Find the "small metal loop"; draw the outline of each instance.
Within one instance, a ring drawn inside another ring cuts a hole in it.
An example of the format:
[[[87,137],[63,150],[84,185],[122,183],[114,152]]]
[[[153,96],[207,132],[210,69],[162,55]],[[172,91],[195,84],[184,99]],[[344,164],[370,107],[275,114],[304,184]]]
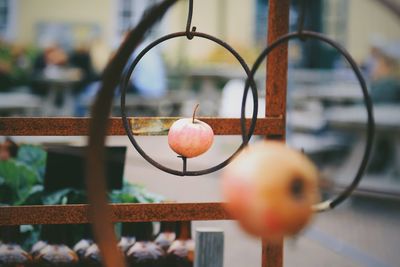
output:
[[[196,31],[196,27],[195,26],[191,27],[193,15],[194,2],[193,0],[189,0],[189,8],[187,21],[186,30],[186,35],[187,39],[191,40],[194,38],[194,34],[192,34]]]
[[[341,193],[336,197],[330,200],[327,200],[321,203],[314,205],[313,210],[319,212],[326,211],[334,208],[348,198],[357,187],[361,180],[366,169],[373,145],[375,130],[375,126],[372,101],[364,78],[357,64],[348,51],[337,42],[320,33],[309,31],[303,31],[301,33],[297,32],[286,34],[275,41],[266,48],[264,50],[257,59],[251,70],[251,75],[253,78],[255,74],[260,66],[269,54],[271,52],[280,45],[287,43],[292,39],[301,38],[315,39],[323,42],[333,47],[344,57],[351,67],[357,78],[361,87],[368,118],[367,123],[367,128],[366,132],[367,136],[364,154],[355,177],[350,185]],[[247,98],[247,94],[248,88],[246,83],[244,99]]]
[[[217,171],[228,165],[231,161],[248,143],[254,132],[256,126],[258,110],[258,94],[256,84],[249,68],[244,60],[235,49],[225,42],[213,36],[200,32],[192,31],[191,34],[195,37],[206,39],[218,44],[230,52],[238,61],[245,72],[247,77],[244,95],[241,108],[241,117],[242,143],[236,151],[228,158],[219,164],[207,169],[196,171],[185,171],[175,170],[162,165],[147,155],[137,142],[132,132],[132,126],[127,116],[125,108],[125,103],[126,93],[131,75],[139,62],[151,49],[160,44],[171,39],[185,37],[187,37],[187,32],[179,32],[170,34],[157,39],[142,50],[132,63],[127,71],[123,75],[121,81],[121,115],[124,127],[128,137],[135,148],[142,157],[155,167],[169,174],[180,176],[197,176],[209,174]],[[245,111],[247,95],[250,87],[252,91],[253,101],[253,111],[250,126],[248,132],[246,128],[246,122]]]

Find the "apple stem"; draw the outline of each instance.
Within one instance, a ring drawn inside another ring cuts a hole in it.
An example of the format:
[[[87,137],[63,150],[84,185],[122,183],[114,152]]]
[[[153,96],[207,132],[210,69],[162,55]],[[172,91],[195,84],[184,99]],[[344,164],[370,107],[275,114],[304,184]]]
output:
[[[199,107],[199,105],[198,103],[195,107],[193,112],[192,123],[195,123],[195,119],[196,113]]]

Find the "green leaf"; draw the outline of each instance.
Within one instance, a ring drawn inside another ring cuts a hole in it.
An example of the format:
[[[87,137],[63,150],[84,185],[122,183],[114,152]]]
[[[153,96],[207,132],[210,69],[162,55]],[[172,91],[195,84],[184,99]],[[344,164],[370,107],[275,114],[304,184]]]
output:
[[[0,175],[3,179],[2,186],[3,184],[3,191],[5,187],[8,191],[2,193],[7,195],[4,197],[10,202],[6,202],[7,204],[14,205],[15,203],[27,198],[33,186],[40,183],[40,178],[37,173],[37,172],[25,164],[14,160],[9,160],[7,161],[0,161]]]
[[[126,183],[125,182],[122,190],[115,190],[110,193],[110,201],[113,203],[148,203],[161,202],[164,198],[160,196],[159,195],[148,192],[143,186],[135,184]]]
[[[144,198],[149,203],[159,203],[163,201],[165,199],[162,196],[148,191],[144,189],[143,189],[142,193]]]
[[[60,190],[59,190],[52,193],[46,195],[43,199],[43,204],[48,205],[54,205],[61,204],[64,197],[70,193],[73,189],[69,188],[66,189]]]
[[[74,189],[70,191],[70,192],[66,197],[66,203],[69,204],[82,204],[87,203],[87,196],[86,192],[87,191]]]
[[[0,201],[1,205],[10,205],[14,203],[17,199],[18,198],[17,193],[15,190],[8,185],[3,177],[0,177]]]
[[[43,204],[48,205],[56,205],[75,204],[82,204],[87,203],[87,199],[86,192],[82,190],[78,190],[73,188],[67,188],[65,189],[59,190],[45,195],[43,199]]]
[[[43,204],[43,201],[42,201],[44,193],[44,189],[43,185],[34,185],[28,193],[26,197],[27,198],[21,199],[16,203],[14,204],[19,205],[39,205]]]
[[[29,251],[34,244],[39,241],[40,237],[40,226],[36,225],[32,226],[33,225],[21,225],[20,232],[21,230],[21,237],[22,241],[21,244],[24,250]]]
[[[46,163],[47,153],[41,146],[30,145],[24,144],[25,145],[21,145],[18,151],[17,160],[24,163],[29,166],[36,170],[39,175],[41,179],[41,181],[43,181],[45,172],[45,167]]]

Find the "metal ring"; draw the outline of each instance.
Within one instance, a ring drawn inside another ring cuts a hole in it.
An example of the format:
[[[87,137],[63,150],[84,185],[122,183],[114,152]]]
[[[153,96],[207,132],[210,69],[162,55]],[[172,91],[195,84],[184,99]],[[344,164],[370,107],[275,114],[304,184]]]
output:
[[[260,54],[252,68],[251,73],[251,77],[253,77],[262,63],[271,51],[280,45],[290,42],[289,40],[298,38],[302,40],[309,38],[318,40],[328,44],[341,53],[350,65],[356,76],[361,87],[368,117],[367,126],[367,138],[363,157],[354,179],[347,189],[346,189],[336,197],[330,200],[314,205],[313,210],[319,212],[328,210],[334,208],[348,198],[357,187],[362,178],[368,163],[372,148],[375,130],[375,125],[373,113],[373,107],[371,98],[369,94],[365,80],[357,64],[348,51],[337,42],[329,38],[322,34],[315,32],[302,30],[304,31],[286,34],[272,43]],[[244,97],[247,98],[248,87],[246,84]]]
[[[128,70],[124,73],[121,82],[121,112],[124,128],[131,142],[140,155],[151,164],[157,168],[169,174],[180,176],[198,176],[212,173],[221,169],[228,165],[233,158],[247,145],[254,132],[257,120],[258,108],[258,95],[257,88],[249,68],[241,56],[229,45],[223,41],[213,36],[199,32],[191,32],[192,36],[207,39],[218,44],[230,52],[240,63],[247,75],[246,86],[243,96],[241,115],[242,143],[238,149],[226,160],[215,166],[207,169],[195,171],[181,171],[172,169],[164,166],[153,159],[148,155],[145,152],[136,141],[132,133],[132,129],[126,114],[125,105],[125,97],[130,78],[135,68],[144,55],[156,46],[168,40],[181,37],[187,37],[187,32],[177,32],[162,37],[156,40],[143,49],[130,66]],[[245,109],[247,94],[249,87],[251,88],[253,97],[253,105],[254,105],[252,118],[248,133],[246,132],[245,123]]]

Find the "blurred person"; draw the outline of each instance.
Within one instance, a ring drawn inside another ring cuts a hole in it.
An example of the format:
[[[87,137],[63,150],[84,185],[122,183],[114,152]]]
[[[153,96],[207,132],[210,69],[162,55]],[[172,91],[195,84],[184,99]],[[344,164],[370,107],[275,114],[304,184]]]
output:
[[[82,79],[77,86],[76,91],[80,91],[84,88],[91,82],[95,79],[95,73],[92,64],[91,56],[89,47],[88,46],[84,44],[80,44],[74,49],[70,55],[69,60],[69,65],[72,67],[77,68],[81,71]]]
[[[10,138],[7,137],[4,143],[0,144],[0,161],[6,161],[11,159],[15,159],[17,157],[18,153],[19,146]]]
[[[95,38],[91,43],[90,48],[89,54],[90,52],[91,63],[96,74],[101,74],[103,70],[106,66],[113,53],[112,48],[103,40],[99,38]]]
[[[48,67],[53,66],[63,66],[67,64],[68,62],[68,57],[66,52],[57,44],[53,44],[46,46],[46,47],[42,53],[36,58],[34,65],[34,71],[38,72],[43,71]]]
[[[374,34],[370,37],[369,42],[369,54],[366,59],[362,62],[361,67],[367,77],[370,79],[374,70],[376,66],[376,61],[380,54],[380,50],[384,45],[386,42],[385,38],[379,35]]]
[[[167,81],[165,67],[163,60],[161,56],[160,52],[157,47],[154,47],[140,60],[132,74],[130,88],[131,89],[127,92],[137,94],[145,98],[158,98],[162,97],[166,94],[167,86]],[[149,42],[143,41],[135,50],[130,57],[124,71],[127,71],[130,66],[145,47],[149,45]]]
[[[33,75],[36,76],[52,77],[53,76],[60,72],[60,67],[66,66],[68,62],[68,56],[64,49],[59,46],[57,43],[52,43],[45,46],[44,50],[35,58],[33,66]],[[46,95],[48,91],[48,86],[40,81],[36,81],[33,85],[33,92],[40,95]]]
[[[389,42],[382,46],[373,50],[375,61],[371,69],[370,79],[371,81],[371,95],[372,99],[375,104],[395,104],[400,103],[400,41],[393,42]]]
[[[0,91],[10,91],[13,87],[20,86],[29,85],[29,77],[31,62],[28,51],[25,47],[17,44],[10,44],[0,41]]]
[[[162,97],[166,94],[167,88],[167,78],[164,63],[160,54],[156,47],[154,48],[146,54],[140,61],[136,67],[131,77],[129,86],[127,90],[127,94],[134,94],[149,99]],[[101,85],[101,81],[95,81],[90,83],[80,95],[76,104],[75,113],[76,116],[84,116],[87,112],[88,103],[93,101]],[[125,73],[139,54],[149,43],[143,42],[137,47],[129,59],[124,71]],[[116,91],[116,96],[120,95],[121,91],[118,87]],[[126,39],[126,34],[122,37]]]
[[[400,41],[382,43],[370,50],[374,60],[372,65],[371,63],[370,82],[370,92],[372,100],[375,105],[387,105],[400,104]],[[383,135],[377,135],[375,139],[375,152],[373,153],[369,164],[368,171],[374,173],[380,173],[385,171],[392,163],[396,152],[391,139]]]
[[[26,47],[21,45],[15,44],[11,48],[12,60],[13,72],[12,70],[13,84],[16,86],[28,86],[30,83],[30,74],[32,66],[32,51]]]
[[[9,45],[5,42],[0,39],[0,92],[10,91],[9,90],[12,85],[11,66],[11,50]]]

